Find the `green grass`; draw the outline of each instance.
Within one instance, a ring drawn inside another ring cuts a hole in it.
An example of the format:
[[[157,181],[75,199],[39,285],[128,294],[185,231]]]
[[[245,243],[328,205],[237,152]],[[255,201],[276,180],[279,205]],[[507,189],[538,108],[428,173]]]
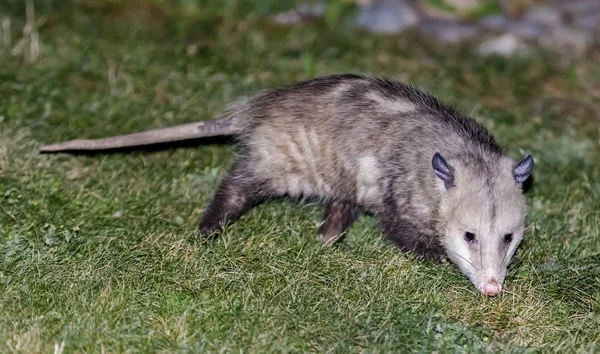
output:
[[[328,21],[292,28],[269,25],[264,16],[287,7],[279,1],[223,2],[219,0],[134,2],[100,0],[35,2],[36,16],[46,18],[39,30],[41,50],[35,58],[27,50],[11,52],[23,35],[25,16],[22,1],[9,0],[0,4],[0,19],[10,19],[11,46],[0,45],[0,352],[307,352],[596,352],[600,350],[600,115],[600,62],[594,56],[563,67],[550,54],[512,61],[477,58],[465,48],[443,49],[415,38],[377,37],[350,30],[344,16],[330,16]],[[288,201],[268,203],[253,210],[215,242],[197,242],[193,236],[200,217],[236,152],[230,145],[210,145],[153,152],[87,156],[37,155],[39,145],[77,137],[98,137],[210,118],[239,96],[335,71],[393,76],[425,88],[483,121],[516,158],[529,151],[536,157],[535,187],[526,195],[531,208],[526,237],[511,269],[501,296],[484,299],[453,265],[434,265],[406,257],[383,241],[372,218],[361,217],[344,242],[330,249],[320,246],[315,231],[323,209],[317,205]],[[351,13],[352,9],[334,9],[335,14]]]

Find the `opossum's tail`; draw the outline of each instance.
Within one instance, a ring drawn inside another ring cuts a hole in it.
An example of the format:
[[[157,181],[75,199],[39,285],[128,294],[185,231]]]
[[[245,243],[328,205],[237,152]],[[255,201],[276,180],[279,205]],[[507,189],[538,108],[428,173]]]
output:
[[[154,129],[142,132],[93,140],[77,139],[50,145],[40,147],[39,151],[44,153],[71,151],[84,151],[107,150],[156,144],[180,141],[199,138],[229,135],[236,135],[241,132],[241,128],[235,124],[232,116],[225,116],[213,120],[190,123],[159,129]]]

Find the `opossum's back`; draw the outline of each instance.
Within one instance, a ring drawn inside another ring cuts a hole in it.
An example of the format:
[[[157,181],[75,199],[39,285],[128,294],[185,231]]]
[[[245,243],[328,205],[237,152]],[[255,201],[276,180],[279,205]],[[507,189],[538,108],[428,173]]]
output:
[[[253,171],[262,176],[267,176],[273,187],[281,193],[329,198],[350,199],[355,202],[366,204],[377,203],[379,195],[377,187],[379,170],[375,151],[382,148],[376,120],[371,112],[346,106],[343,101],[356,86],[346,82],[311,90],[294,90],[290,92],[280,92],[270,97],[262,97],[261,104],[252,110],[252,121],[243,140],[248,147]],[[390,121],[387,116],[383,121]]]

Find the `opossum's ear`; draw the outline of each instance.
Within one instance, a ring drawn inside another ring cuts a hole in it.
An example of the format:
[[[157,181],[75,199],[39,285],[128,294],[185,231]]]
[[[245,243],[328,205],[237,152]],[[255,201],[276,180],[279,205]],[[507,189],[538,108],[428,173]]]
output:
[[[453,169],[445,160],[440,153],[436,152],[433,157],[432,162],[432,166],[437,177],[444,181],[445,188],[450,189],[453,185]]]
[[[534,160],[531,155],[527,155],[517,163],[513,169],[513,174],[514,178],[517,183],[523,183],[532,174],[534,166]]]

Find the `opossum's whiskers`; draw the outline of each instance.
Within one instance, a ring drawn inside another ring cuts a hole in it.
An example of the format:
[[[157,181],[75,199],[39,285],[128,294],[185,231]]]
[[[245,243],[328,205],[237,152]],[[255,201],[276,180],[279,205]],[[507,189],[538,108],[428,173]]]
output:
[[[464,275],[471,276],[475,276],[476,274],[477,273],[467,271],[462,273],[466,274]]]
[[[468,259],[461,255],[457,252],[456,251],[448,250],[448,251],[453,253],[455,254],[464,260],[471,265],[474,269],[478,271],[480,269]]]
[[[480,267],[483,267],[483,255],[482,251],[481,242],[479,244],[479,248],[480,258],[479,256],[480,262]]]
[[[506,256],[508,255],[508,251],[507,254],[506,252],[501,263],[500,268],[501,270],[504,266],[507,258]]]
[[[479,244],[479,248],[480,258],[479,256],[480,263],[480,267],[483,267],[483,258],[482,247],[482,243],[480,239]],[[483,216],[483,210],[480,214],[480,218],[479,223],[478,230],[481,231],[481,227]]]
[[[506,262],[512,258],[513,257],[511,257],[514,252],[508,252],[508,249],[504,256],[500,268],[504,267],[506,264],[507,266]]]

